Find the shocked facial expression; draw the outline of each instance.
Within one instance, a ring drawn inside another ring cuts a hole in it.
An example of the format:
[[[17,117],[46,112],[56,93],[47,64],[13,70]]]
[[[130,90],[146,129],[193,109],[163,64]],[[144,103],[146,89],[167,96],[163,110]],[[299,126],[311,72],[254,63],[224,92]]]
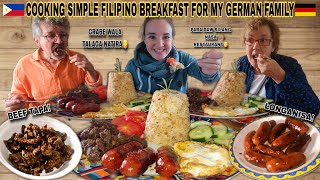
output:
[[[262,25],[259,29],[255,30],[247,30],[247,31],[244,38],[246,49],[246,53],[250,63],[254,68],[257,68],[257,59],[259,55],[263,55],[267,57],[270,57],[272,52],[274,51],[274,47],[272,41],[272,37],[270,28],[266,25]]]
[[[66,54],[66,52],[68,45],[68,35],[65,28],[60,26],[54,26],[44,23],[40,23],[40,27],[42,31],[42,35],[38,38],[34,38],[35,41],[38,46],[39,47],[43,50],[44,54],[46,57],[44,58],[50,58],[55,60],[59,60],[64,58]]]
[[[145,36],[144,41],[146,45],[147,50],[152,57],[156,60],[161,60],[165,58],[170,52],[172,48],[173,37],[172,36],[172,28],[168,22],[167,24],[167,21],[163,19],[154,19],[150,21],[146,24],[145,31]]]

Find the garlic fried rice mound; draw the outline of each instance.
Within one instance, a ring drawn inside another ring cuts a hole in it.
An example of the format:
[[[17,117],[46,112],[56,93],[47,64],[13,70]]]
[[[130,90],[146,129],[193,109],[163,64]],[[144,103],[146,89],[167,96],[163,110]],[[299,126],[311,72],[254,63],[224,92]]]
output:
[[[177,142],[184,141],[188,140],[188,132],[190,129],[190,113],[188,108],[189,104],[188,100],[187,95],[178,91],[172,90],[159,90],[161,91],[156,91],[153,95],[151,104],[147,118],[146,122],[145,131],[145,135],[147,142],[155,146],[166,145],[173,146]]]
[[[137,93],[135,89],[134,84],[131,73],[129,72],[110,72],[108,76],[108,81],[107,96],[108,94],[107,100],[111,105],[115,104],[119,104],[123,103],[123,104],[127,103],[132,100],[137,98]]]
[[[218,106],[239,106],[241,102],[243,99],[245,92],[245,84],[246,74],[242,72],[233,71],[229,71],[224,73],[217,84],[212,94],[211,99],[212,99],[217,102]]]

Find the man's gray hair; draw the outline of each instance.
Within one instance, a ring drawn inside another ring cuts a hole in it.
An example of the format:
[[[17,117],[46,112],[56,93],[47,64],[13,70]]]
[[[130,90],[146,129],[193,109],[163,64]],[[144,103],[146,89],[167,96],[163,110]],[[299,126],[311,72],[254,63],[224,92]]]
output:
[[[53,17],[55,18],[49,17],[34,17],[32,20],[32,26],[31,24],[33,36],[38,39],[42,35],[42,31],[40,27],[40,24],[43,23],[50,24],[48,25],[55,26],[60,26],[65,28],[67,33],[69,34],[70,30],[70,24],[68,18],[59,18]]]

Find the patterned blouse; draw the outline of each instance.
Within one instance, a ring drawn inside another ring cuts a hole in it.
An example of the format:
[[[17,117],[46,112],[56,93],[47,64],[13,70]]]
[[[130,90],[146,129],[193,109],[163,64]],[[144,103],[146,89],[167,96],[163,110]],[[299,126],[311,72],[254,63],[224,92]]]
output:
[[[320,108],[320,104],[319,99],[312,89],[308,82],[300,64],[298,63],[296,59],[287,56],[276,54],[272,54],[271,57],[273,59],[277,62],[286,73],[284,79],[281,83],[277,84],[272,78],[268,77],[265,85],[266,93],[266,98],[274,100],[275,104],[302,111],[309,113],[315,114],[315,117],[317,117]],[[247,56],[241,56],[238,61],[238,70],[247,73],[246,84],[246,92],[249,93],[250,89],[254,76],[254,70],[248,60]]]

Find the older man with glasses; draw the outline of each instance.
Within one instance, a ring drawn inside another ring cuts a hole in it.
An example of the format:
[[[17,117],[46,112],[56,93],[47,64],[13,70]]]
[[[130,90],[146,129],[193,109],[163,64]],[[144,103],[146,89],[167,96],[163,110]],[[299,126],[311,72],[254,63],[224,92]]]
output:
[[[38,48],[35,52],[20,59],[13,72],[13,81],[11,91],[5,104],[7,112],[38,105],[40,103],[25,103],[25,100],[29,100],[43,102],[51,97],[63,94],[83,84],[90,86],[97,86],[102,84],[102,81],[100,73],[94,69],[94,67],[86,57],[81,54],[68,49],[68,42],[70,30],[70,25],[67,18],[32,18],[32,28],[33,38]]]
[[[277,54],[280,42],[280,31],[278,26],[271,20],[264,18],[255,18],[249,22],[245,28],[245,31],[243,39],[246,51],[246,56],[240,57],[238,64],[238,70],[247,73],[246,84],[246,92],[252,94],[257,95],[261,97],[265,97],[269,99],[273,99],[276,104],[286,106],[286,107],[314,114],[316,116],[318,115],[320,107],[320,103],[318,98],[308,83],[308,82],[300,64],[293,58]]]

